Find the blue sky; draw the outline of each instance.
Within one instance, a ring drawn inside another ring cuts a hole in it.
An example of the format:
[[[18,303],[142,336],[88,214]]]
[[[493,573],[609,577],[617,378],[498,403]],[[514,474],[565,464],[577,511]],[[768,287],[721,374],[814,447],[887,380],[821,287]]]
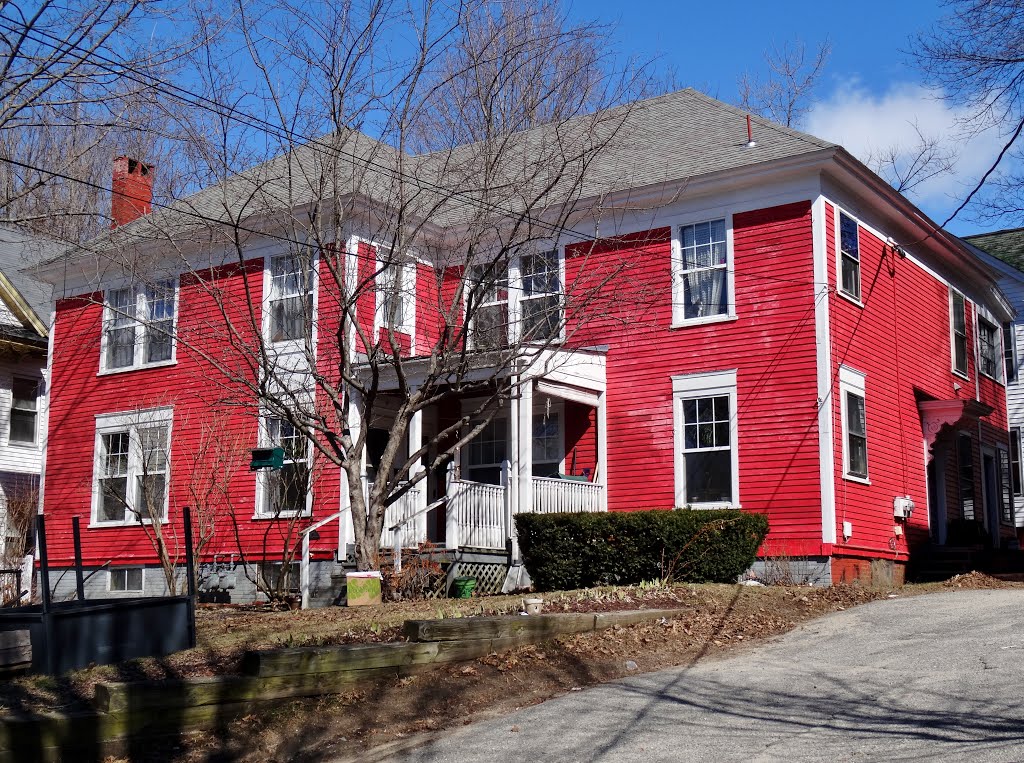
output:
[[[941,93],[926,88],[908,53],[916,33],[924,31],[944,15],[940,2],[862,0],[856,4],[733,0],[729,2],[671,2],[664,0],[625,3],[608,0],[574,1],[574,15],[614,24],[618,52],[657,58],[659,66],[674,67],[679,84],[694,86],[731,103],[737,99],[737,81],[744,72],[763,75],[765,50],[800,40],[811,50],[827,38],[833,51],[819,86],[816,105],[802,129],[840,143],[864,161],[891,146],[908,147],[914,142],[914,123],[926,135],[942,139],[957,158],[954,174],[925,184],[909,196],[938,222],[946,219],[998,152],[1001,142],[997,128],[969,141],[959,138],[957,118],[964,114],[941,99]],[[967,214],[947,226],[960,235],[994,226],[973,222]]]

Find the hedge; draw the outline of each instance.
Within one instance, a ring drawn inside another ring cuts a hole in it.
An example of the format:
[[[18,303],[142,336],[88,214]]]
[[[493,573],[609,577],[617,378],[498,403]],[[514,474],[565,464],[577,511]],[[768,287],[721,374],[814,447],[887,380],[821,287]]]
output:
[[[630,584],[667,578],[682,582],[733,582],[750,567],[768,530],[767,517],[735,511],[654,510],[652,511],[548,514],[518,514],[515,518],[521,554],[535,588],[540,591],[565,590],[611,584]]]

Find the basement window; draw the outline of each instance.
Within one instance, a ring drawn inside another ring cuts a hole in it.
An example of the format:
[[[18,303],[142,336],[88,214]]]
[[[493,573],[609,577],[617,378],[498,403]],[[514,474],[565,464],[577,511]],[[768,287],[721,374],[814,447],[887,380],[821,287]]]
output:
[[[110,569],[108,575],[108,590],[111,592],[123,592],[142,593],[144,589],[144,568],[140,567],[128,567],[120,568]]]

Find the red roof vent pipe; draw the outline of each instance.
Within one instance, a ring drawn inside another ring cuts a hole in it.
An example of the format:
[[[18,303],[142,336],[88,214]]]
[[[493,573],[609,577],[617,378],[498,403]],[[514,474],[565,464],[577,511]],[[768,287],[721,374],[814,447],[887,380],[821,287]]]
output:
[[[125,156],[119,156],[114,159],[113,168],[111,209],[112,229],[127,224],[151,212],[153,193],[153,172],[156,167]]]
[[[747,148],[753,148],[758,144],[753,140],[752,131],[752,123],[751,116],[748,114],[746,117],[747,137],[748,139],[746,145]]]

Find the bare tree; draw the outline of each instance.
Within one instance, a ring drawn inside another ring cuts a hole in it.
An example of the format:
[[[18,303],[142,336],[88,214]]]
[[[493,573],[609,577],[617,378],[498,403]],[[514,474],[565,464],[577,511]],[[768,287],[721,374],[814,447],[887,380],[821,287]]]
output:
[[[781,48],[773,46],[764,56],[768,72],[763,76],[744,73],[738,83],[740,107],[751,112],[789,127],[799,127],[813,104],[816,89],[831,52],[831,46],[828,40],[821,42],[809,56],[804,42],[798,41],[785,43]]]
[[[925,135],[916,121],[911,123],[917,138],[908,146],[897,143],[875,151],[865,158],[865,163],[897,190],[902,193],[910,193],[924,183],[934,178],[948,174],[955,169],[956,153],[945,145],[942,136]]]
[[[1019,217],[1024,211],[1024,174],[1014,166],[1024,156],[1019,139],[1024,127],[1024,39],[1021,34],[1024,23],[1024,3],[1019,0],[996,2],[989,0],[948,0],[945,4],[949,12],[939,23],[916,39],[911,55],[931,83],[943,90],[950,101],[965,108],[963,126],[968,132],[996,128],[1004,134],[1004,145],[989,167],[946,222],[950,221],[977,198],[976,210],[981,218],[997,218],[1006,215]]]
[[[104,189],[109,186],[112,156],[128,152],[164,164],[161,191],[173,192],[172,180],[180,176],[171,170],[177,153],[170,149],[172,124],[157,99],[151,78],[169,76],[183,54],[194,46],[194,36],[179,24],[172,28],[168,14],[172,9],[154,0],[73,0],[69,2],[0,0],[0,218],[73,243],[93,237],[108,224],[109,195]],[[157,29],[172,31],[174,35],[153,35]]]
[[[484,429],[533,366],[552,362],[554,348],[568,348],[618,271],[587,272],[583,250],[562,281],[556,252],[574,223],[599,216],[603,189],[621,186],[621,178],[591,177],[595,161],[625,141],[631,98],[647,86],[642,70],[615,73],[602,27],[574,24],[557,3],[473,1],[458,8],[428,1],[413,7],[384,0],[340,1],[315,9],[298,1],[269,10],[248,2],[235,8],[236,35],[263,81],[257,89],[232,95],[231,84],[215,66],[207,69],[221,101],[264,105],[260,117],[246,119],[244,128],[259,131],[272,159],[239,175],[229,164],[244,141],[232,119],[213,118],[193,129],[214,128],[194,153],[222,183],[130,226],[133,238],[92,245],[106,268],[150,279],[158,267],[187,272],[188,287],[203,294],[200,324],[177,326],[178,346],[197,358],[209,379],[235,400],[257,400],[271,445],[299,435],[312,449],[313,471],[340,468],[346,476],[360,570],[375,567],[387,512]],[[471,407],[420,442],[409,445],[410,426],[424,410],[473,397]],[[288,507],[275,525],[286,571],[305,517]],[[262,291],[263,265],[252,252],[266,250],[270,292]],[[396,44],[398,29],[404,55],[385,61],[379,53]],[[370,447],[371,431],[387,433],[381,448]],[[227,276],[241,277],[241,288],[224,287]],[[179,259],[159,267],[154,252]]]

